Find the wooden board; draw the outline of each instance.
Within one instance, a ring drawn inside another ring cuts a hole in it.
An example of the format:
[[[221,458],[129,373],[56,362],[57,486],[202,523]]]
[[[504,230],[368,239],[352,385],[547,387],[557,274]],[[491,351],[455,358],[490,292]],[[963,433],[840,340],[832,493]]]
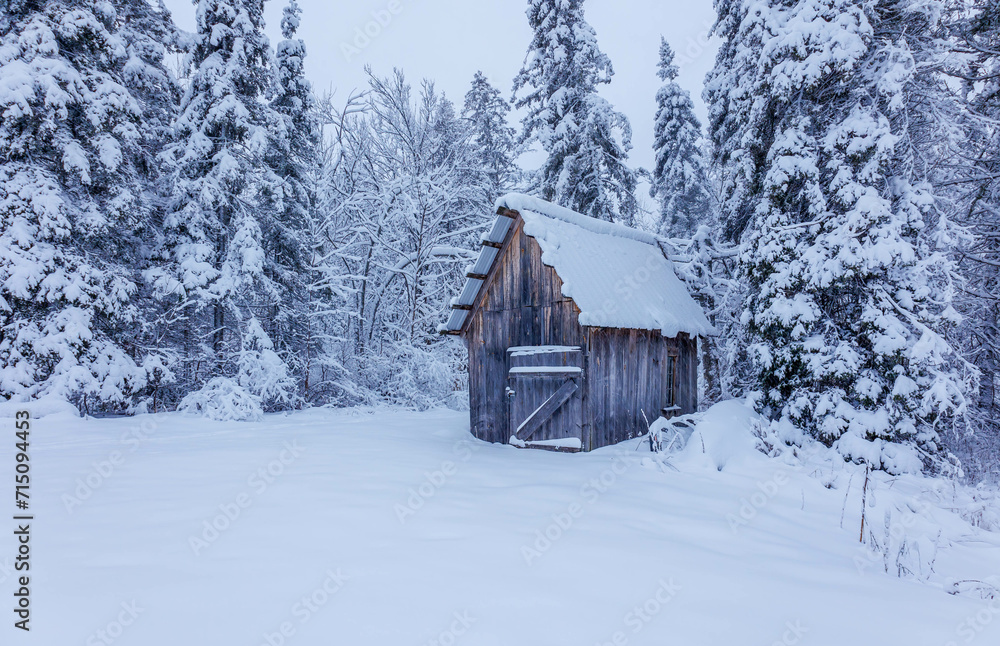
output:
[[[561,385],[536,408],[525,417],[519,413],[517,404],[525,399],[524,390],[529,389],[528,382],[533,381],[544,393],[552,388],[555,384],[545,388],[548,383],[557,379],[543,379],[512,376],[511,380],[518,389],[510,394],[512,405],[512,435],[523,441],[538,439],[533,437],[543,425],[551,421],[554,414],[578,392],[579,386],[576,378],[572,377],[561,379]],[[556,433],[552,439],[567,437],[578,437],[579,429],[579,422],[565,435]],[[529,406],[524,408],[522,412],[527,413]]]

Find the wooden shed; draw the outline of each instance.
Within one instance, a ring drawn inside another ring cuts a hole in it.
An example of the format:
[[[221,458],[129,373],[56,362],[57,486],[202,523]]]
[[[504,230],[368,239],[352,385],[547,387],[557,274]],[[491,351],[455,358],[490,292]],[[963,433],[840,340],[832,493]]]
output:
[[[482,239],[480,255],[467,272],[466,281],[441,332],[462,336],[469,351],[469,390],[472,434],[485,441],[568,451],[587,451],[642,435],[657,416],[695,412],[697,405],[697,336],[714,333],[705,315],[675,274],[671,262],[653,235],[623,226],[596,220],[532,197],[513,194],[499,200],[496,221]]]

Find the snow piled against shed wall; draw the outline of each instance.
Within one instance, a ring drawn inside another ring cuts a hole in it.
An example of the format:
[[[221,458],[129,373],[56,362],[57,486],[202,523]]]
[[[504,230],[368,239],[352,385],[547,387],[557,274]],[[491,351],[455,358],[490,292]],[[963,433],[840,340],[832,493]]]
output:
[[[563,281],[562,294],[573,299],[581,311],[579,322],[585,326],[656,330],[670,338],[681,332],[703,336],[715,333],[702,310],[675,274],[672,264],[664,255],[652,234],[588,217],[530,196],[511,194],[499,199],[496,206],[518,211],[524,221],[524,232],[540,243],[543,263],[553,267]]]

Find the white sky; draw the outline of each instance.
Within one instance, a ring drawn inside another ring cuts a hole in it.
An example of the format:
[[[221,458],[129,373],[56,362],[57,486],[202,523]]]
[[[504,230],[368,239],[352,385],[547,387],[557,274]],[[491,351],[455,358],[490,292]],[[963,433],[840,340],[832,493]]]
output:
[[[395,67],[401,67],[414,87],[422,77],[431,79],[460,108],[474,72],[481,69],[507,97],[531,37],[522,0],[298,0],[304,14],[299,34],[307,46],[307,74],[317,92],[332,88],[342,101],[352,89],[365,87],[364,66],[369,63],[377,74],[387,74]],[[705,114],[700,97],[703,79],[713,63],[717,44],[706,39],[715,14],[710,0],[590,0],[585,4],[587,21],[596,29],[599,46],[611,59],[616,73],[612,83],[600,92],[629,117],[634,133],[630,164],[650,168],[654,97],[660,81],[655,76],[660,34],[664,35],[675,49],[681,69],[680,84],[690,91],[703,121]],[[353,45],[357,32],[373,21],[373,11],[392,17],[386,26],[370,30],[379,32],[361,52],[347,60],[341,45]],[[191,31],[194,27],[194,6],[187,0],[165,0],[178,26]],[[267,31],[273,46],[280,38],[279,21],[286,0],[267,1]],[[391,4],[397,11],[395,15],[386,11]]]

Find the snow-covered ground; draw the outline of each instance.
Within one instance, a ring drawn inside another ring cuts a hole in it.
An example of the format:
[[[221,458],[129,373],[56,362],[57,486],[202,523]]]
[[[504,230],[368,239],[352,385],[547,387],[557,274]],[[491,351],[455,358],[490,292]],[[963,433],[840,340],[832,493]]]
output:
[[[33,604],[32,633],[15,632],[10,610],[1,633],[7,643],[226,646],[364,644],[556,645],[653,644],[717,645],[1000,644],[1000,600],[985,599],[977,588],[1000,573],[1000,535],[971,525],[953,509],[961,499],[965,517],[975,516],[967,494],[940,480],[877,477],[868,516],[879,542],[884,540],[886,510],[891,512],[889,559],[859,546],[863,470],[816,457],[767,458],[748,449],[746,409],[729,402],[715,408],[681,453],[665,466],[636,441],[586,454],[566,454],[479,443],[469,437],[467,415],[446,410],[428,412],[321,410],[266,417],[262,423],[217,423],[174,414],[102,421],[53,416],[36,420],[33,433]],[[11,603],[13,535],[5,528],[0,543],[0,588]],[[0,444],[1,472],[13,474],[12,440]],[[982,524],[996,521],[984,504]]]

